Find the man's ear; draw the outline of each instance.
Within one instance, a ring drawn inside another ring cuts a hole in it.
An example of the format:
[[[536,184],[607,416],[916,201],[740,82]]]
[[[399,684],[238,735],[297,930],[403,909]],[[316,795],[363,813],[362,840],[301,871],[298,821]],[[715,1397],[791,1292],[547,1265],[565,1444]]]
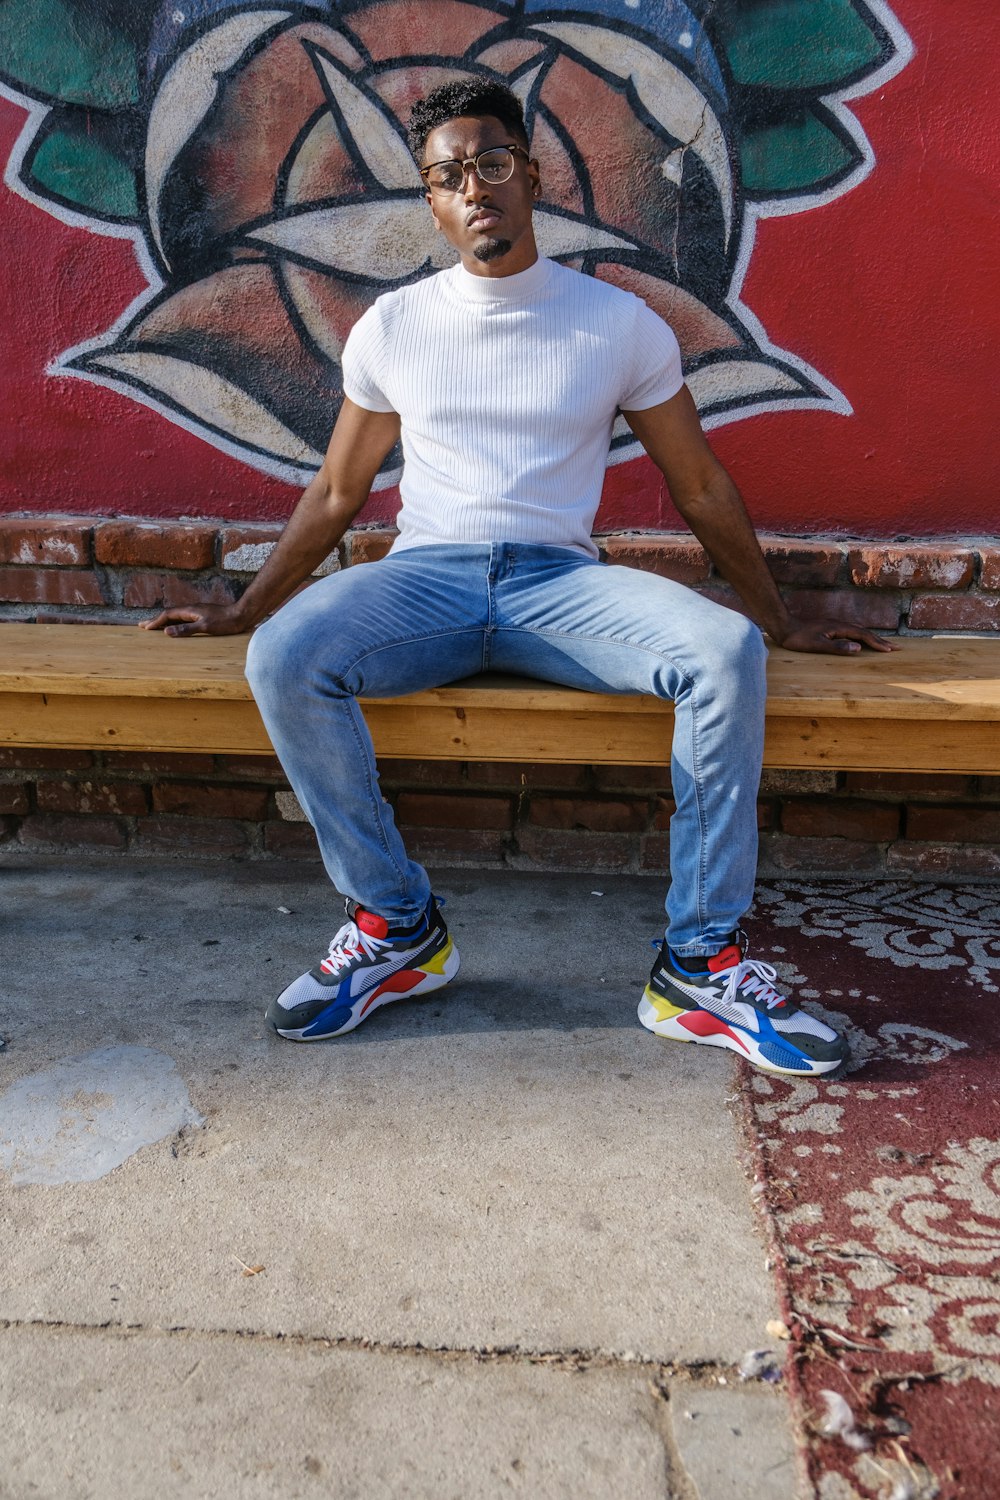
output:
[[[534,158],[530,158],[528,164],[528,172],[532,187],[532,194],[535,199],[541,196],[540,168],[538,160]]]
[[[430,191],[426,190],[424,194],[425,200],[431,210],[433,221],[438,232],[441,232],[441,225],[437,215],[434,209],[434,202],[433,197]]]

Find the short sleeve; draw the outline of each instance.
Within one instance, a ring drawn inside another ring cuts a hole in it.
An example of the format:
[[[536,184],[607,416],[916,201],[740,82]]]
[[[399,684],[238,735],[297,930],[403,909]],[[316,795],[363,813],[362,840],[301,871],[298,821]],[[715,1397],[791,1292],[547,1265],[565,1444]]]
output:
[[[358,406],[373,412],[390,412],[396,409],[384,390],[384,373],[386,362],[386,330],[383,312],[377,300],[352,327],[344,347],[341,359],[344,391],[346,396]]]
[[[622,392],[618,405],[621,411],[638,411],[648,409],[670,399],[677,394],[683,384],[680,349],[672,329],[639,298],[638,307],[623,373]]]

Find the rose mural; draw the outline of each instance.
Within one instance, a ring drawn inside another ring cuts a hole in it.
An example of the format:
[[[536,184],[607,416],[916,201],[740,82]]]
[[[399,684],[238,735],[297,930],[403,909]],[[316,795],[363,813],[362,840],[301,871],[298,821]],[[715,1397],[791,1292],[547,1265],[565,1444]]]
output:
[[[758,215],[816,206],[855,184],[872,166],[871,152],[844,99],[872,88],[907,60],[908,44],[884,4],[859,0],[575,0],[575,4],[410,0],[272,7],[221,0],[182,0],[163,6],[103,0],[5,0],[0,69],[6,91],[33,108],[7,180],[43,207],[96,230],[133,234],[150,287],[105,335],[63,355],[58,368],[126,391],[264,471],[302,482],[318,464],[341,398],[340,353],[352,324],[381,291],[448,265],[454,254],[434,229],[403,134],[414,99],[453,76],[499,77],[520,95],[543,172],[535,229],[542,253],[641,294],[677,331],[691,392],[709,425],[765,408],[821,405],[849,411],[843,397],[793,352],[777,350],[739,297]],[[632,457],[635,442],[622,423],[612,458]],[[399,457],[392,456],[381,481],[393,481]]]

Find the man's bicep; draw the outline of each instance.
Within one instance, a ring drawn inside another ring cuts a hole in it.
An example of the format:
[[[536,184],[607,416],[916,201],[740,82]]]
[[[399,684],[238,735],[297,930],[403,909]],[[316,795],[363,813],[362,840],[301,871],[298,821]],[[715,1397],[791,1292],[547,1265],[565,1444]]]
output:
[[[365,499],[383,462],[399,438],[401,422],[397,413],[370,411],[345,397],[328,446],[323,465],[328,485],[337,493],[358,491]]]
[[[695,404],[687,387],[683,386],[676,394],[658,405],[639,411],[623,410],[622,414],[648,454],[666,478],[674,503],[681,509],[686,500],[696,498],[721,468],[703,433]]]

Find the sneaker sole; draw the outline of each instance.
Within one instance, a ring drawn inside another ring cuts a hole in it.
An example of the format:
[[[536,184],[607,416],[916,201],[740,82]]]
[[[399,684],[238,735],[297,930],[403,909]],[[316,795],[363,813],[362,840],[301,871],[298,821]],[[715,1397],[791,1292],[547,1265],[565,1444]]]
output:
[[[371,992],[358,996],[347,1021],[333,1031],[305,1035],[309,1028],[286,1029],[267,1024],[283,1039],[306,1043],[325,1040],[343,1035],[353,1030],[375,1010],[386,1004],[408,999],[421,998],[447,985],[458,973],[460,966],[460,956],[453,942],[450,938],[441,952],[417,968],[397,970],[383,981]]]
[[[674,1041],[699,1043],[732,1051],[760,1070],[788,1077],[826,1076],[844,1067],[845,1058],[822,1061],[811,1059],[789,1047],[782,1047],[770,1042],[762,1044],[704,1009],[688,1010],[673,1006],[661,996],[653,996],[647,987],[638,1007],[638,1017],[642,1025],[657,1036]],[[663,1014],[670,1009],[672,1014]]]

